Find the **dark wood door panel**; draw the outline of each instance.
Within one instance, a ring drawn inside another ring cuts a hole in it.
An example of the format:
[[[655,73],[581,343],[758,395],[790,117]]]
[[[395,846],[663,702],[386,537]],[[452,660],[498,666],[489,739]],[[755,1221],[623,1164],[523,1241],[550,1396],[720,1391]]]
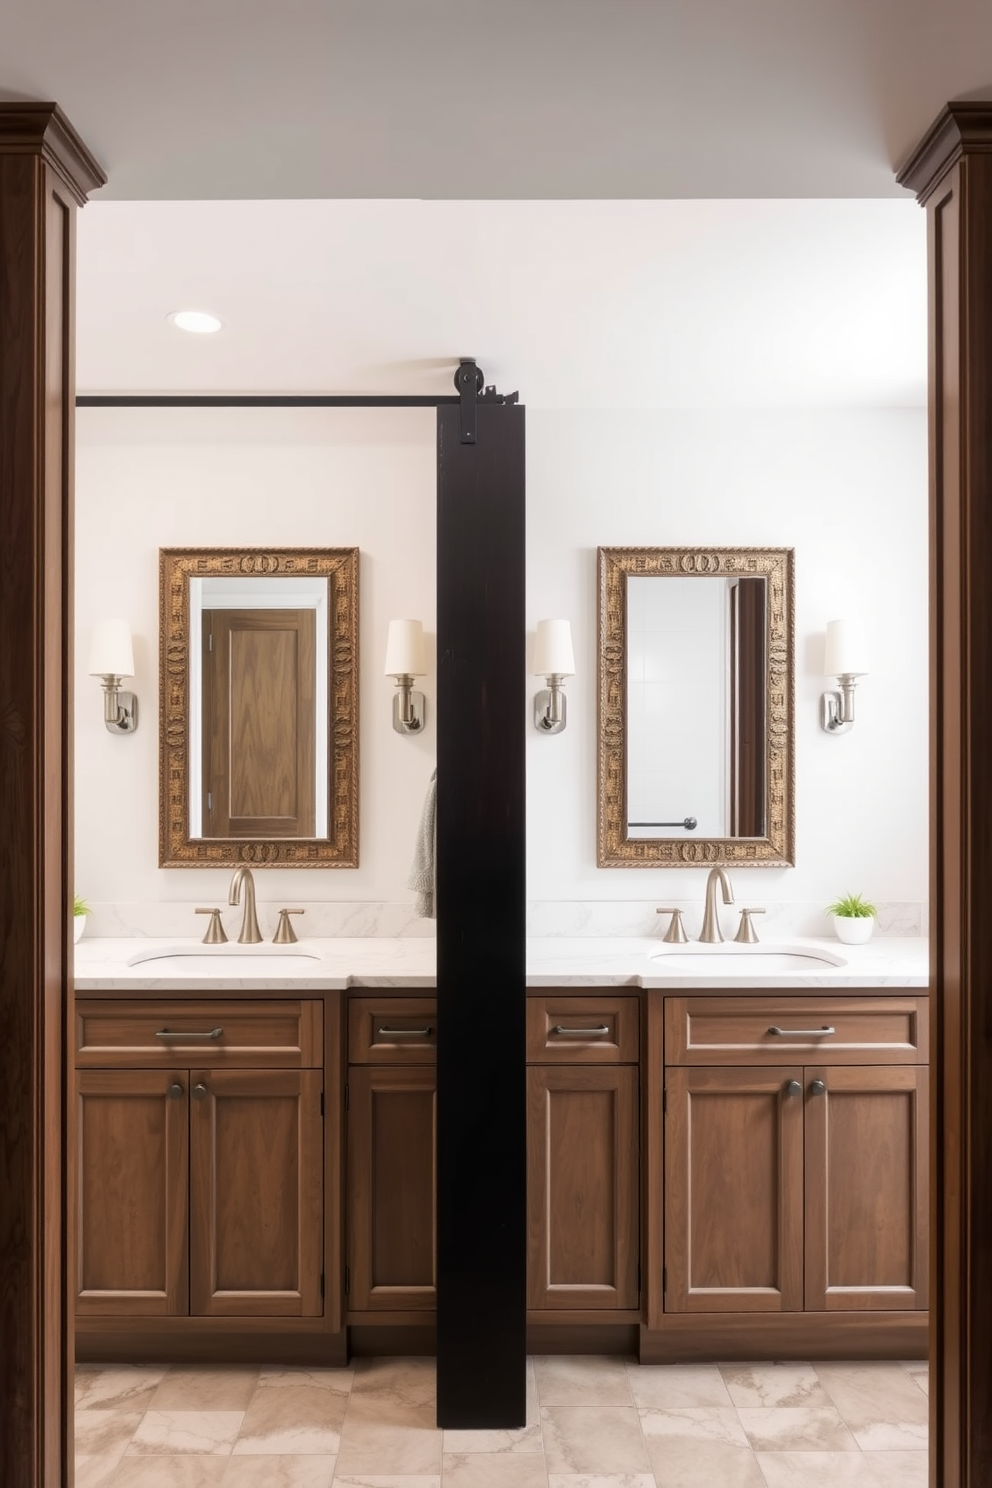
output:
[[[675,1068],[666,1069],[665,1186],[666,1312],[800,1311],[803,1304],[803,1129],[802,1068],[789,1069]]]
[[[528,1307],[532,1309],[628,1309],[638,1306],[638,1074],[635,1067],[573,1066],[533,1066],[528,1069]]]
[[[323,1063],[323,1006],[317,999],[244,1003],[204,1000],[135,1003],[81,998],[76,1005],[76,1061],[79,1068],[113,1067],[156,1068],[179,1062],[204,1067],[313,1067]],[[195,1036],[184,1040],[183,1033],[191,1033]]]
[[[349,1070],[347,1207],[348,1221],[349,1310],[430,1310],[436,1303],[435,1161],[436,1157],[436,1072],[433,1067],[395,1068],[356,1067]]]
[[[198,1070],[190,1074],[191,1221],[190,1226],[190,1311],[197,1316],[317,1316],[321,1315],[323,1125],[321,1107],[322,1074],[318,1071],[236,1071]]]
[[[805,1135],[806,1157],[806,1309],[811,1310],[913,1310],[927,1307],[928,1243],[928,1149],[927,1120],[928,1070],[921,1068],[862,1067],[858,1068],[808,1067],[805,1072],[806,1090]]]
[[[76,1180],[77,1186],[77,1314],[82,1318],[97,1316],[171,1316],[188,1312],[187,1222],[188,1212],[188,1073],[184,1070],[164,1071],[83,1071],[78,1075]]]

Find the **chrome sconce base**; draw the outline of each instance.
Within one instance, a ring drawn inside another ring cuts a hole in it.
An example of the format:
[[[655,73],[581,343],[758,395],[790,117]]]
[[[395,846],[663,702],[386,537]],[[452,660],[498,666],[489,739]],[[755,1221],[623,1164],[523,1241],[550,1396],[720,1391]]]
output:
[[[396,680],[397,690],[393,699],[392,721],[394,730],[404,734],[414,734],[423,731],[426,719],[426,706],[424,693],[412,689],[413,677],[409,675],[399,675]]]
[[[121,689],[121,677],[108,675],[103,677],[104,705],[104,718],[106,729],[112,733],[130,734],[137,729],[137,699],[135,693]]]
[[[849,733],[855,721],[854,696],[859,674],[842,674],[837,677],[841,687],[841,692],[825,692],[821,695],[820,722],[824,731],[837,736]]]
[[[549,686],[536,694],[534,700],[534,726],[543,733],[554,734],[562,732],[566,727],[567,715],[566,698],[560,677],[552,675],[547,678]]]

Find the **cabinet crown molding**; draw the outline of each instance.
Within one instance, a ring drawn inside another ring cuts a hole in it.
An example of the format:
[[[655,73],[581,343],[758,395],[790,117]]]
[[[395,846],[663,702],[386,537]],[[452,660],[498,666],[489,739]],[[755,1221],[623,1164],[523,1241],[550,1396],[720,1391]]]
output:
[[[0,102],[0,155],[22,154],[39,156],[57,172],[79,205],[84,205],[90,192],[106,184],[107,176],[59,106],[53,102],[20,101],[11,103]]]
[[[956,101],[947,104],[897,173],[896,182],[915,192],[920,203],[924,204],[946,172],[965,154],[992,153],[992,101]]]

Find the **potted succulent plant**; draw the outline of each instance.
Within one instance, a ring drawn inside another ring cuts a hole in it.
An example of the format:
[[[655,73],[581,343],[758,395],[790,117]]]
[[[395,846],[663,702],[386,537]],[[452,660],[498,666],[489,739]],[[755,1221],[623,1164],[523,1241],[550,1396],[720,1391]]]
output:
[[[88,906],[80,896],[74,895],[74,943],[78,943],[82,936],[85,928],[86,917],[90,911]]]
[[[875,924],[877,913],[876,907],[859,894],[846,894],[828,906],[826,912],[832,917],[835,933],[843,943],[856,944],[867,942],[871,937]]]

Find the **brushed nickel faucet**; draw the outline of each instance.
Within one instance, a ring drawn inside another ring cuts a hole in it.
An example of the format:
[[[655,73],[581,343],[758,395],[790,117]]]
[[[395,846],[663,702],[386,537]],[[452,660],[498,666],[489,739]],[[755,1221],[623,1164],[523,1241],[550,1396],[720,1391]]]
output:
[[[255,889],[253,877],[250,868],[243,863],[237,867],[232,877],[229,896],[230,906],[238,905],[241,901],[242,886],[244,886],[244,913],[241,931],[238,937],[238,943],[259,943],[263,940],[257,920],[255,904]]]
[[[721,943],[724,939],[720,926],[716,905],[716,889],[718,882],[722,888],[723,904],[729,905],[734,903],[733,891],[726,870],[721,866],[715,866],[711,870],[707,879],[704,918],[699,940],[703,943]]]

